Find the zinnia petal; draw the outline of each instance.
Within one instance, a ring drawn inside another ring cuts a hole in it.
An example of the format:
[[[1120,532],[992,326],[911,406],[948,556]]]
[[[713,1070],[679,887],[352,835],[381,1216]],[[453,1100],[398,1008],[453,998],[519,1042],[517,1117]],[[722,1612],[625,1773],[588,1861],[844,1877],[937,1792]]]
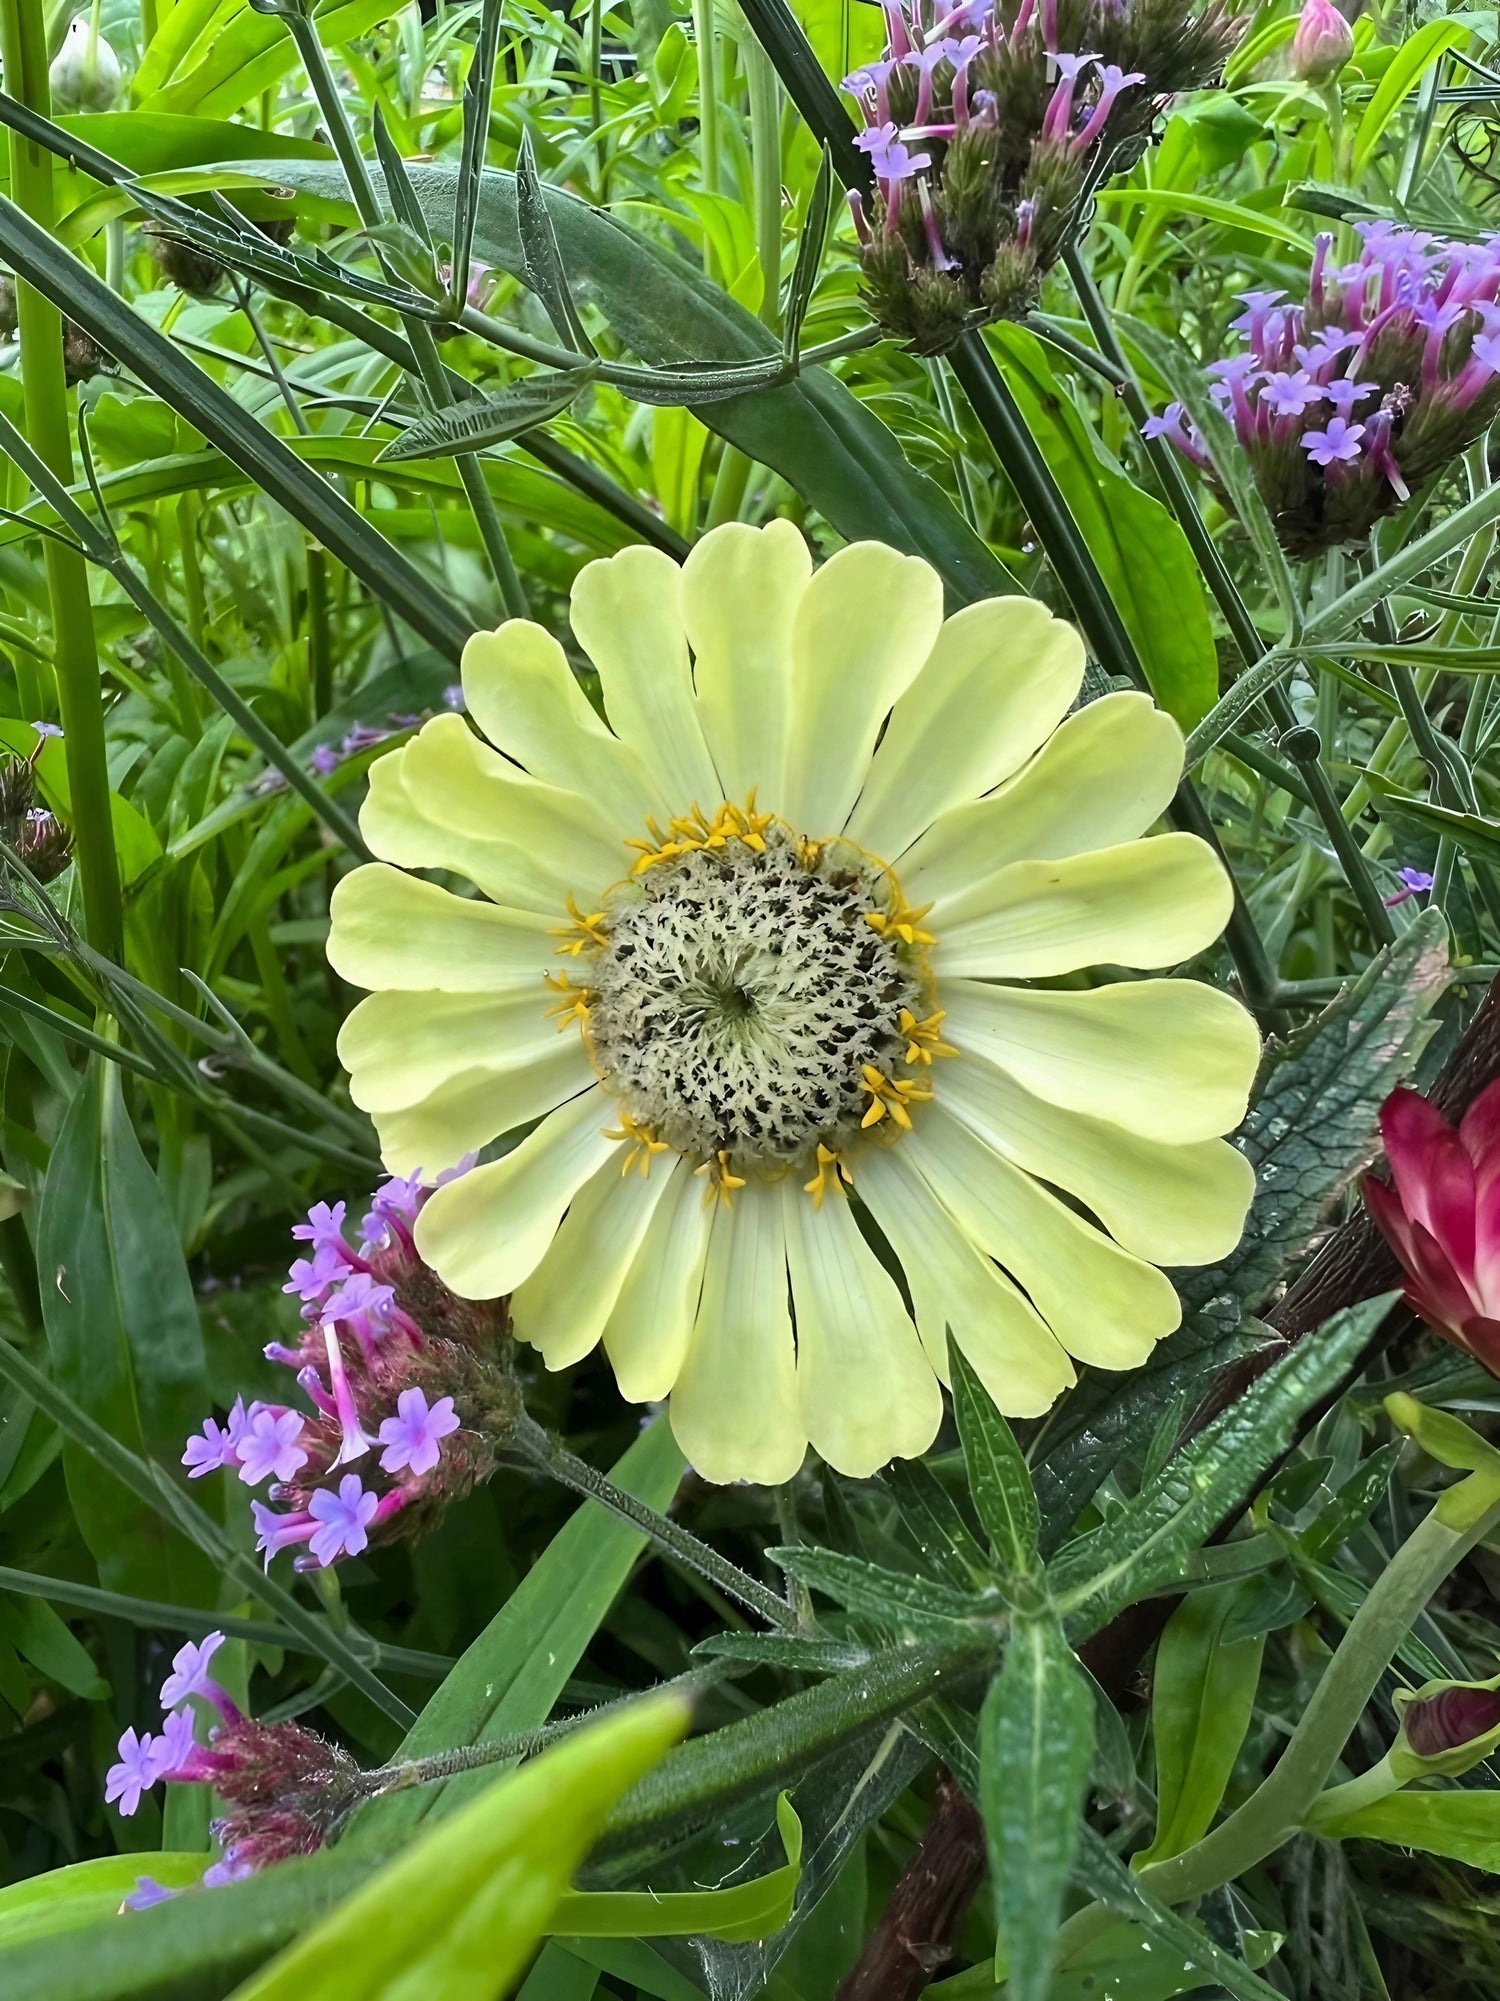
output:
[[[1184,741],[1176,723],[1142,694],[1123,692],[1100,698],[1066,719],[1031,763],[990,796],[946,811],[901,860],[901,882],[911,897],[927,903],[956,897],[1009,862],[1054,860],[1122,845],[1146,833],[1164,813],[1181,779]]]
[[[525,986],[539,990],[543,972],[556,963],[555,919],[466,898],[387,866],[371,864],[356,868],[336,885],[330,902],[331,928],[326,953],[336,973],[355,986],[371,989],[391,987],[480,995]]]
[[[833,1468],[852,1477],[865,1477],[893,1458],[917,1456],[930,1445],[943,1415],[941,1391],[895,1284],[861,1236],[846,1201],[834,1196],[816,1210],[793,1182],[781,1185],[788,1263],[797,1330],[797,1384],[799,1400],[810,1443]]]
[[[615,735],[633,748],[678,812],[725,796],[705,741],[695,703],[681,608],[681,571],[668,555],[643,545],[586,565],[574,581],[571,602],[572,631],[599,672],[606,713]]]
[[[509,620],[495,631],[475,633],[464,649],[461,670],[467,712],[492,744],[535,778],[588,799],[617,827],[636,829],[650,813],[671,813],[679,807],[652,779],[638,755],[607,729],[590,705],[559,644],[544,628],[528,620]]]
[[[978,798],[1017,770],[1057,726],[1077,695],[1084,669],[1084,650],[1076,631],[1034,600],[1016,596],[982,600],[946,619],[918,676],[896,703],[847,828],[852,838],[894,862],[948,807]]]
[[[512,1292],[538,1265],[574,1192],[612,1155],[618,1143],[604,1136],[612,1106],[597,1085],[549,1114],[527,1138],[501,1159],[479,1166],[434,1191],[418,1216],[414,1235],[421,1257],[438,1271],[451,1290],[466,1298],[493,1298]]]
[[[754,1182],[738,1191],[732,1208],[721,1206],[714,1216],[701,1298],[688,1352],[671,1394],[670,1415],[674,1435],[690,1463],[706,1479],[720,1485],[742,1480],[775,1485],[794,1477],[806,1453],[807,1435],[799,1401],[791,1319],[789,1315],[780,1188]]]
[[[1030,861],[1011,864],[931,915],[931,923],[940,927],[932,962],[939,976],[1043,978],[1105,963],[1148,968],[1172,966],[1189,958],[1219,937],[1232,907],[1232,889],[1222,866],[1208,845],[1189,833],[1173,833],[1055,862]]]
[[[822,838],[842,830],[864,782],[880,728],[893,704],[917,675],[932,648],[942,621],[942,586],[936,572],[922,560],[867,541],[846,546],[817,571],[799,603],[795,624],[793,698],[786,793],[778,809],[802,831]]]
[[[948,1329],[998,1407],[1008,1417],[1041,1416],[1077,1378],[1071,1359],[1041,1317],[941,1204],[903,1148],[875,1152],[860,1168],[859,1193],[904,1268],[919,1331],[931,1365],[944,1383],[949,1378],[946,1345]]]
[[[680,1161],[674,1168],[603,1331],[603,1343],[623,1397],[635,1403],[654,1402],[666,1396],[678,1379],[698,1314],[716,1205],[704,1202],[701,1181]]]
[[[1039,1098],[1102,1119],[1149,1139],[1177,1145],[1233,1131],[1243,1118],[1260,1055],[1260,1037],[1252,1016],[1225,992],[1197,981],[1160,979],[1114,983],[1085,991],[1049,991],[957,980],[944,984],[945,1032],[962,1050],[989,1057]]]
[[[681,612],[693,653],[698,712],[725,798],[742,802],[754,791],[762,806],[783,810],[792,692],[792,638],[797,609],[812,573],[811,557],[800,531],[789,521],[777,519],[760,528],[733,522],[699,540],[682,569]]]
[[[677,1157],[658,1163],[646,1178],[632,1170],[621,1174],[622,1161],[612,1156],[576,1194],[542,1261],[512,1296],[511,1311],[515,1334],[540,1351],[548,1369],[558,1370],[577,1362],[596,1345],[612,1312],[659,1203],[676,1177],[692,1178]]]

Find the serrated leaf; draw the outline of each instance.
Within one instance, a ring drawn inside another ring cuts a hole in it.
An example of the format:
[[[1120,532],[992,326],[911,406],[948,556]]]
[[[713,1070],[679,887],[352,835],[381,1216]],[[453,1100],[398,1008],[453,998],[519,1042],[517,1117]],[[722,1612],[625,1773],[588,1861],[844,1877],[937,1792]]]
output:
[[[1001,1669],[986,1697],[980,1717],[980,1803],[988,1839],[992,1890],[1010,2001],[1047,2001],[1064,1893],[1080,1831],[1093,1754],[1094,1700],[1088,1683],[1053,1616],[1017,1620]]]
[[[1383,1295],[1342,1312],[1297,1344],[1169,1463],[1160,1476],[1099,1528],[1065,1547],[1050,1567],[1050,1583],[1075,1638],[1099,1629],[1124,1606],[1176,1579],[1182,1559],[1200,1546],[1220,1521],[1239,1511],[1261,1477],[1293,1441],[1299,1419],[1335,1386],[1362,1351],[1394,1297]]]
[[[1429,1036],[1428,1017],[1449,982],[1446,929],[1441,912],[1429,907],[1319,1016],[1276,1051],[1236,1143],[1256,1169],[1257,1191],[1239,1246],[1222,1264],[1172,1274],[1179,1296],[1190,1311],[1225,1293],[1253,1307],[1268,1296],[1291,1261],[1307,1250],[1329,1209],[1373,1156],[1379,1108],[1393,1087],[1410,1074]]]
[[[802,1639],[778,1633],[724,1633],[708,1636],[693,1647],[693,1655],[730,1659],[806,1672],[830,1673],[859,1668],[871,1658],[871,1650],[859,1643],[833,1640]]]
[[[523,130],[515,174],[516,222],[524,263],[524,283],[540,300],[560,340],[582,354],[593,356],[596,352],[579,315],[569,284],[536,162],[529,130]]]
[[[995,1581],[994,1566],[970,1530],[948,1492],[922,1460],[896,1460],[881,1474],[881,1482],[894,1499],[904,1529],[923,1561],[928,1574],[961,1590],[980,1588]]]
[[[431,413],[411,424],[379,454],[378,463],[456,456],[475,452],[518,436],[568,408],[592,378],[592,370],[541,373],[524,378],[491,396],[469,399]]]
[[[831,1598],[856,1615],[915,1632],[932,1625],[950,1631],[954,1622],[970,1622],[982,1609],[976,1598],[921,1578],[911,1576],[838,1552],[799,1545],[769,1549],[766,1554],[792,1577]]]
[[[1001,1568],[1015,1578],[1030,1576],[1038,1569],[1037,1549],[1040,1520],[1037,1500],[1028,1468],[1009,1427],[949,1331],[948,1350],[955,1415],[974,1503]]]

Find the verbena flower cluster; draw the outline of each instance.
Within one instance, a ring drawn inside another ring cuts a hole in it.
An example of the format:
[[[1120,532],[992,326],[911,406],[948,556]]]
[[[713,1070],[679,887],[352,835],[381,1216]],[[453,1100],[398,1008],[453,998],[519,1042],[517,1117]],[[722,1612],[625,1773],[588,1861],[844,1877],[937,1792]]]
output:
[[[1332,264],[1333,236],[1317,237],[1306,303],[1290,303],[1283,289],[1241,294],[1244,311],[1231,325],[1246,336],[1243,350],[1210,364],[1214,396],[1234,426],[1284,547],[1299,558],[1366,537],[1379,518],[1393,511],[1485,431],[1500,407],[1500,237],[1469,246],[1379,220],[1357,223],[1361,254],[1348,265]],[[1146,426],[1202,466],[1209,453],[1178,402]]]
[[[375,1191],[356,1246],[345,1239],[345,1203],[316,1203],[292,1233],[308,1253],[293,1262],[285,1290],[301,1299],[306,1329],[299,1344],[270,1343],[265,1354],[293,1370],[309,1407],[238,1400],[222,1425],[212,1417],[189,1439],[182,1459],[193,1479],[225,1467],[253,1488],[269,1481],[268,1500],[252,1503],[259,1544],[267,1562],[283,1548],[299,1547],[298,1569],[323,1567],[397,1536],[421,1533],[450,1502],[492,1472],[499,1443],[519,1411],[519,1398],[505,1366],[506,1322],[500,1303],[459,1299],[417,1255],[411,1227],[430,1190],[415,1176],[390,1179]]]
[[[226,1811],[211,1824],[222,1853],[200,1879],[208,1887],[236,1881],[271,1863],[318,1851],[360,1796],[361,1770],[347,1753],[291,1720],[265,1724],[245,1715],[209,1673],[212,1658],[224,1641],[222,1632],[210,1632],[200,1644],[190,1642],[180,1649],[160,1692],[165,1721],[159,1733],[126,1730],[119,1741],[117,1762],[107,1772],[105,1796],[127,1818],[137,1812],[142,1796],[161,1780],[211,1785]],[[125,1903],[138,1910],[174,1894],[145,1876]],[[205,1745],[198,1742],[195,1698],[212,1718]]]
[[[867,122],[856,142],[870,159],[878,190],[868,219],[859,196],[850,197],[863,248],[864,289],[870,308],[888,332],[924,353],[940,352],[971,324],[1025,314],[1073,230],[1079,206],[1123,142],[1143,138],[1161,96],[1199,85],[1216,74],[1238,30],[1217,1],[1195,17],[1181,0],[968,0],[952,9],[941,0],[884,0],[890,38],[882,57],[843,80]]]

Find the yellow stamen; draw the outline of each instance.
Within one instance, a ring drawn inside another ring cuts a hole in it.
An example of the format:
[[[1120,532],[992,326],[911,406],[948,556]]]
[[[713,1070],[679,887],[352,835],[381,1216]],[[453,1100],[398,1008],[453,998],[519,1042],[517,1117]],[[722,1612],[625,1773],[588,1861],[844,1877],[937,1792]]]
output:
[[[604,1129],[603,1136],[612,1140],[632,1143],[622,1162],[621,1175],[623,1179],[634,1166],[643,1178],[649,1178],[651,1162],[656,1154],[669,1150],[668,1143],[655,1137],[649,1126],[637,1120],[623,1109],[620,1114],[621,1124],[620,1129]]]
[[[544,1011],[546,1017],[559,1016],[558,1028],[561,1033],[571,1021],[576,1021],[581,1029],[586,1029],[590,1017],[589,989],[575,984],[566,970],[544,973],[544,982],[563,997]]]
[[[899,901],[890,912],[877,911],[864,913],[864,921],[881,936],[894,936],[909,946],[936,943],[934,935],[919,928],[920,921],[933,906],[929,903],[918,907],[913,907]]]
[[[560,955],[578,956],[591,946],[602,950],[607,945],[609,936],[606,924],[606,912],[600,910],[585,914],[579,908],[573,893],[569,892],[566,900],[572,923],[568,926],[552,928],[549,934],[571,940],[556,949]]]
[[[914,1080],[892,1080],[871,1064],[862,1067],[862,1089],[871,1095],[871,1103],[861,1122],[862,1129],[869,1129],[888,1115],[901,1130],[911,1130],[910,1105],[928,1101],[934,1096],[931,1088]]]
[[[817,1169],[813,1179],[804,1185],[804,1192],[811,1194],[814,1210],[820,1210],[825,1196],[832,1191],[844,1196],[853,1180],[851,1171],[836,1152],[820,1142],[817,1148]]]
[[[953,1057],[958,1053],[956,1049],[940,1039],[941,1025],[945,1018],[946,1010],[938,1010],[919,1022],[908,1009],[901,1009],[899,1016],[900,1031],[909,1039],[904,1059],[909,1066],[930,1066],[935,1057]]]
[[[733,1191],[746,1186],[745,1178],[736,1176],[730,1171],[728,1151],[720,1150],[711,1160],[706,1161],[695,1170],[696,1174],[707,1179],[709,1185],[705,1204],[710,1206],[718,1200],[726,1207],[732,1207]]]

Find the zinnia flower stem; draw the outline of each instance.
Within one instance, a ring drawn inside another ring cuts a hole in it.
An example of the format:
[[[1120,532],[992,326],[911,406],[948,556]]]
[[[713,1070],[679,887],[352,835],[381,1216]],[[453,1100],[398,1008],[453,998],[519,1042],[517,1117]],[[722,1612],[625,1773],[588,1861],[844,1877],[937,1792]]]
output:
[[[1282,1846],[1301,1827],[1400,1642],[1451,1569],[1500,1521],[1500,1489],[1489,1475],[1476,1473],[1443,1498],[1416,1528],[1372,1588],[1350,1624],[1277,1765],[1247,1801],[1221,1825],[1182,1854],[1142,1871],[1141,1887],[1166,1902],[1179,1904],[1239,1877]],[[1474,1504],[1461,1513],[1448,1505],[1463,1490]]]
[[[639,1529],[660,1550],[688,1567],[773,1627],[784,1630],[794,1624],[793,1614],[780,1597],[681,1526],[625,1492],[528,1417],[522,1416],[504,1442],[538,1468],[574,1491],[591,1498]]]
[[[86,558],[49,535],[42,545],[52,619],[54,661],[71,799],[72,830],[88,935],[95,947],[116,957],[122,956],[123,919],[106,762],[102,696]],[[60,311],[29,284],[18,278],[16,288],[27,436],[35,451],[59,480],[70,486],[75,478],[69,422]],[[39,0],[4,0],[0,8],[0,49],[8,93],[44,116],[50,113],[46,27]],[[54,158],[42,145],[13,131],[10,140],[12,194],[17,204],[45,229],[55,223]]]

